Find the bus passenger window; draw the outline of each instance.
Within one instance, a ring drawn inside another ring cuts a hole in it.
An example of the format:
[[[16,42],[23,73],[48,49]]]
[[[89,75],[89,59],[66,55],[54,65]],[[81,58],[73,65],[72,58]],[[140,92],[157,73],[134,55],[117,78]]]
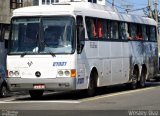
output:
[[[111,22],[111,23],[110,27],[111,25],[110,29],[112,29],[110,31],[111,39],[119,39],[119,33],[118,26],[118,22],[115,21]]]
[[[138,40],[143,40],[142,33],[142,25],[137,24],[139,25],[135,26],[137,27],[136,31],[136,35],[135,39]]]
[[[148,35],[146,27],[146,25],[143,25],[142,28],[142,35],[144,40],[148,40]]]
[[[142,39],[142,35],[139,31],[136,36],[136,40],[142,40],[143,38]]]
[[[93,19],[89,20],[91,21],[91,25],[92,37],[96,38],[97,36],[96,27],[96,23]]]
[[[131,38],[135,39],[136,37],[137,30],[136,25],[137,24],[130,24],[130,28]]]
[[[120,23],[120,38],[123,40],[127,39],[127,36],[128,28],[126,23]],[[129,34],[128,35],[129,37]]]
[[[108,24],[107,20],[103,20],[102,25],[103,37],[103,38],[108,39],[109,38],[108,35]]]
[[[87,30],[88,38],[96,38],[97,37],[96,26],[96,20],[95,20],[92,18],[87,17],[86,20],[86,26]]]
[[[156,41],[156,28],[154,26],[150,26],[150,30],[149,28],[150,32],[150,40],[152,41]]]
[[[128,40],[132,40],[131,33],[131,25],[132,24],[128,23],[126,25],[126,35]]]
[[[103,33],[102,24],[101,20],[98,20],[98,38],[103,38]]]

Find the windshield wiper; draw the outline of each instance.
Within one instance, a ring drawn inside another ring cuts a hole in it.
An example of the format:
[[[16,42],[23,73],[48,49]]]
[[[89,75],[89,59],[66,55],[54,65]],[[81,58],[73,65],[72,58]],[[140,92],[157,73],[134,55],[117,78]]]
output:
[[[51,52],[49,48],[48,50],[49,54],[53,56],[51,57],[56,57],[55,53]],[[50,47],[44,40],[43,43],[45,46]]]

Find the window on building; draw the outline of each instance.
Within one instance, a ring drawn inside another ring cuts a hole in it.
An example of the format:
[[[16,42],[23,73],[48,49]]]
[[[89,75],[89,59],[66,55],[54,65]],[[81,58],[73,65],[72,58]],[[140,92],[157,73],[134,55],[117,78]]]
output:
[[[23,0],[10,0],[10,9],[14,9],[19,8],[23,6]]]
[[[3,39],[8,39],[9,35],[9,25],[7,24],[0,24],[0,42],[3,42],[5,40]]]
[[[54,0],[51,0],[51,4],[54,3]]]
[[[50,1],[51,0],[47,0],[47,4],[46,2],[47,5],[51,4]]]
[[[42,5],[45,5],[45,0],[42,0]]]
[[[95,3],[97,3],[97,0],[88,0],[88,2]]]
[[[38,6],[39,4],[39,0],[33,0],[33,4],[34,6]]]

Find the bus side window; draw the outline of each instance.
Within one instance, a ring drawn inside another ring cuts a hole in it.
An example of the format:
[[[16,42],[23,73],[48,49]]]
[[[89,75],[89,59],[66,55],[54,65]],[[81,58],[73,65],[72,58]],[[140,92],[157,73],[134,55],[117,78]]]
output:
[[[151,25],[149,29],[150,35],[150,40],[152,41],[156,41],[156,27],[152,26]]]
[[[124,40],[127,39],[127,35],[128,29],[127,24],[123,22],[121,22],[119,26],[120,30],[119,33],[120,31],[120,39]]]
[[[133,38],[131,36],[131,24],[129,23],[127,23],[126,27],[127,35],[126,35],[128,40],[132,40]]]
[[[98,19],[98,38],[103,38],[103,33],[102,24],[102,20]]]
[[[136,37],[137,29],[137,25],[132,23],[131,25],[130,23],[130,28],[131,38],[135,39]]]
[[[138,40],[143,40],[142,33],[142,25],[138,24],[137,23],[136,29],[137,27],[136,31],[136,35],[135,39]]]
[[[108,31],[107,27],[108,23],[107,25],[107,20],[102,19],[98,19],[98,38],[103,39],[105,38],[106,40],[107,36],[107,29]]]
[[[111,39],[119,39],[119,35],[118,22],[116,21],[111,21],[110,29],[110,33]]]
[[[88,37],[90,40],[90,38],[94,39],[92,38],[97,38],[97,33],[96,29],[97,31],[96,26],[96,19],[90,17],[86,17],[86,25]]]
[[[89,20],[91,21],[91,28],[92,36],[93,38],[97,38],[97,29],[96,20],[94,19]]]
[[[103,34],[104,32],[103,37],[106,39],[110,38],[108,36],[108,21],[107,20],[103,20],[102,27],[103,25],[102,30],[103,28]]]
[[[144,40],[148,40],[148,35],[146,27],[146,25],[142,25],[142,35]]]

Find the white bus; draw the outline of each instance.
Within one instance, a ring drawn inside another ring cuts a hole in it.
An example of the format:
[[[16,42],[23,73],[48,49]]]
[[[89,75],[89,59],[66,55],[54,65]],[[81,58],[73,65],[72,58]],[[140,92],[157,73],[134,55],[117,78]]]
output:
[[[53,90],[57,91],[60,90],[64,91],[77,90],[81,90],[85,89],[87,94],[90,96],[94,95],[95,91],[97,87],[105,86],[124,83],[129,84],[134,89],[138,87],[145,87],[145,81],[148,80],[156,75],[158,70],[158,49],[157,40],[156,23],[153,19],[131,15],[121,14],[108,7],[92,3],[82,2],[71,2],[67,3],[59,3],[51,5],[37,6],[22,8],[15,10],[11,21],[11,30],[10,34],[7,61],[8,79],[10,91],[29,90],[30,96],[34,98],[42,96],[45,90]]]

